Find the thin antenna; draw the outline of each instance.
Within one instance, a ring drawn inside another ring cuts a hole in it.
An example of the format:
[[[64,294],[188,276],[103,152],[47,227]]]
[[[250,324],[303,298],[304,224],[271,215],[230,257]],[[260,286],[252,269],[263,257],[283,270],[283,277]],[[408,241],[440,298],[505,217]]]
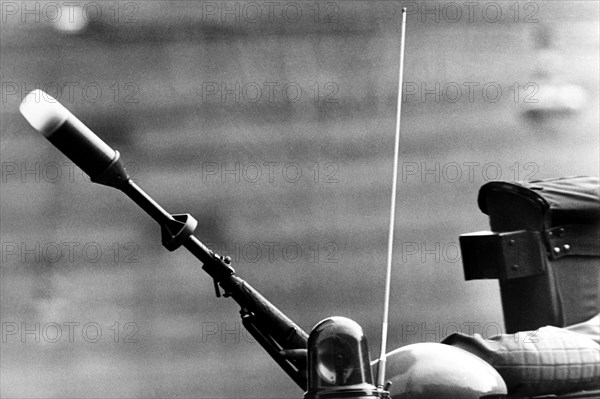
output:
[[[400,126],[402,102],[403,69],[404,61],[405,38],[406,22],[406,13],[407,9],[403,6],[402,11],[401,38],[400,59],[398,89],[397,110],[393,170],[393,176],[389,230],[386,275],[384,302],[384,310],[382,328],[381,351],[378,366],[378,381],[377,383],[378,389],[383,390],[385,380],[386,354],[388,323],[391,278],[394,229],[398,166],[400,131]]]

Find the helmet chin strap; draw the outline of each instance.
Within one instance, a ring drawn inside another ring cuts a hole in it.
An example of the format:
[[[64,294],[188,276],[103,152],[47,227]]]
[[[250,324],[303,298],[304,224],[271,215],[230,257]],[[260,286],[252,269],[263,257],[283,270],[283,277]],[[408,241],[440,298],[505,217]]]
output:
[[[378,366],[377,379],[377,387],[379,391],[384,391],[386,360],[387,332],[388,328],[389,304],[390,295],[394,229],[395,219],[395,213],[399,150],[400,128],[402,101],[403,69],[404,61],[406,18],[407,9],[403,6],[402,11],[401,36],[400,59],[399,70],[398,91],[394,154],[392,191],[391,198],[391,206],[389,226],[386,274],[383,318],[382,327],[381,350]]]

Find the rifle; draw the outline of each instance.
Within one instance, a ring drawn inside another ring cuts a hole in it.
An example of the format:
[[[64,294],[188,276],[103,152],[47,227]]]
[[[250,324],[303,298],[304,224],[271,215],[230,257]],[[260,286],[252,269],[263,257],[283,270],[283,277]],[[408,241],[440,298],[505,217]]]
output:
[[[202,269],[206,271],[214,281],[216,296],[231,297],[241,306],[240,313],[243,325],[269,354],[302,389],[306,389],[307,382],[306,369],[306,353],[308,334],[286,316],[245,281],[236,275],[229,257],[218,255],[209,249],[193,235],[197,222],[190,214],[170,214],[130,179],[121,159],[120,153],[109,146],[55,99],[40,90],[34,90],[27,95],[21,105],[20,109],[25,118],[53,144],[83,170],[93,182],[121,190],[158,223],[161,229],[162,245],[171,252],[182,246],[189,250],[203,264]]]

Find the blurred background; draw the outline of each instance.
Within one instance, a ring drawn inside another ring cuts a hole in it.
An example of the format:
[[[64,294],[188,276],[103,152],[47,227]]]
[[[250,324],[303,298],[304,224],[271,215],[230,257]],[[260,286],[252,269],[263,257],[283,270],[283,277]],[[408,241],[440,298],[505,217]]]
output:
[[[389,349],[416,342],[439,341],[452,332],[496,334],[504,328],[497,281],[464,282],[458,243],[458,234],[487,229],[487,219],[475,205],[479,187],[490,180],[523,180],[598,173],[599,9],[598,2],[408,2],[378,1],[260,2],[147,1],[1,2],[0,55],[2,94],[0,130],[1,181],[0,388],[1,397],[96,397],[295,398],[303,394],[240,325],[238,307],[232,299],[215,298],[213,283],[186,250],[170,253],[161,247],[159,227],[127,198],[114,189],[95,185],[21,118],[17,106],[28,91],[40,88],[59,100],[110,145],[119,150],[135,181],[172,213],[191,213],[200,221],[196,236],[220,253],[231,255],[237,272],[306,331],[323,318],[334,315],[348,316],[363,326],[369,339],[372,358],[379,352],[396,103],[401,6],[408,8],[402,127]]]

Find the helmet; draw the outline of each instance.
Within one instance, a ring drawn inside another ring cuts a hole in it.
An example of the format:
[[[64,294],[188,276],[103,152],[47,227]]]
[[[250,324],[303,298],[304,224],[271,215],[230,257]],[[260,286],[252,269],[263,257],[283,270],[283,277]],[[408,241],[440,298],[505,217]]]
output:
[[[390,396],[395,399],[416,399],[427,398],[460,399],[499,398],[504,397],[507,393],[506,384],[496,370],[489,364],[480,358],[464,350],[448,345],[436,343],[419,343],[400,348],[391,352],[386,355],[386,378],[393,383],[390,389]]]

